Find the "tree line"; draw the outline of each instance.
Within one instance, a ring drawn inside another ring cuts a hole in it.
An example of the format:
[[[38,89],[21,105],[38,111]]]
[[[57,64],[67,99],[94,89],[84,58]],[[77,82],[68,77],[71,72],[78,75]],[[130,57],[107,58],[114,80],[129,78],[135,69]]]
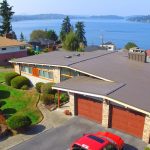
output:
[[[61,30],[59,36],[58,36],[54,30],[35,30],[31,33],[30,38],[31,42],[32,41],[40,39],[48,39],[53,40],[53,41],[62,43],[63,48],[67,50],[74,51],[82,51],[82,50],[86,45],[87,47],[87,41],[85,35],[85,27],[83,22],[77,22],[75,25],[75,29],[71,24],[69,16],[65,17],[61,26]]]

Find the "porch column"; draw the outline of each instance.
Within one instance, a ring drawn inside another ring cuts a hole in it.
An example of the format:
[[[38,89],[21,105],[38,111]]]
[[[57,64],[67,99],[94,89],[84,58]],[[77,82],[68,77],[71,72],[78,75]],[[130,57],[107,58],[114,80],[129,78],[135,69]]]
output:
[[[147,143],[149,143],[150,141],[150,116],[146,116],[145,119],[144,129],[143,132],[143,136],[142,140]]]
[[[109,117],[110,109],[110,105],[108,100],[104,100],[103,102],[102,115],[102,126],[106,128],[110,127],[109,126]]]
[[[58,108],[60,108],[60,94],[61,94],[60,90],[58,90]]]
[[[72,114],[73,117],[75,114],[75,97],[74,93],[69,93],[69,102],[70,110]]]

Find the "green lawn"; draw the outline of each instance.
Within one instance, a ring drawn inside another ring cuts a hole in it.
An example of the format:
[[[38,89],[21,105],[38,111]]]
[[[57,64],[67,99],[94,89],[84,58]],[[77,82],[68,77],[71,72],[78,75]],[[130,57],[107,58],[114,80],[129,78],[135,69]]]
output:
[[[1,84],[0,85],[0,104],[2,105],[1,109],[5,115],[7,119],[11,116],[14,115],[19,114],[23,114],[28,116],[32,120],[32,124],[37,124],[42,119],[42,115],[41,113],[36,106],[38,101],[38,94],[34,91],[36,90],[30,90],[26,91],[15,89],[11,87]]]
[[[0,83],[5,81],[5,75],[10,72],[0,72]]]

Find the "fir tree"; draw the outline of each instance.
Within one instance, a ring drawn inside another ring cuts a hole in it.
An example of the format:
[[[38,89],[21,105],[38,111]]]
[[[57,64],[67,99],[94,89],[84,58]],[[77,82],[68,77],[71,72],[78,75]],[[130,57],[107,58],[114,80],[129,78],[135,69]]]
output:
[[[0,3],[0,15],[2,18],[2,25],[0,27],[0,33],[1,35],[10,33],[12,31],[11,20],[14,13],[12,10],[12,6],[9,6],[8,2],[6,1],[8,0],[2,0],[4,1]]]
[[[75,26],[76,27],[76,31],[75,32],[77,37],[79,41],[79,42],[84,44],[84,46],[87,46],[87,40],[86,40],[84,27],[85,27],[83,22],[77,22]]]
[[[20,36],[20,40],[21,42],[25,41],[25,39],[23,33],[21,32]]]
[[[70,18],[67,16],[68,17],[64,18],[63,23],[61,28],[60,37],[61,41],[64,41],[65,40],[65,36],[72,30],[72,27],[70,22]]]

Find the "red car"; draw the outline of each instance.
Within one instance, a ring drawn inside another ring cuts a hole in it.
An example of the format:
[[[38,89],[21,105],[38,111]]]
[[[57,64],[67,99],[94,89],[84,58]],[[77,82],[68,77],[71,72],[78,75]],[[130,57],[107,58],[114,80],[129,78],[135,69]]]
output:
[[[114,134],[107,132],[98,132],[94,134],[88,134],[82,135],[84,136],[78,139],[71,145],[70,150],[122,150],[124,146],[124,142],[121,137],[118,136]]]

